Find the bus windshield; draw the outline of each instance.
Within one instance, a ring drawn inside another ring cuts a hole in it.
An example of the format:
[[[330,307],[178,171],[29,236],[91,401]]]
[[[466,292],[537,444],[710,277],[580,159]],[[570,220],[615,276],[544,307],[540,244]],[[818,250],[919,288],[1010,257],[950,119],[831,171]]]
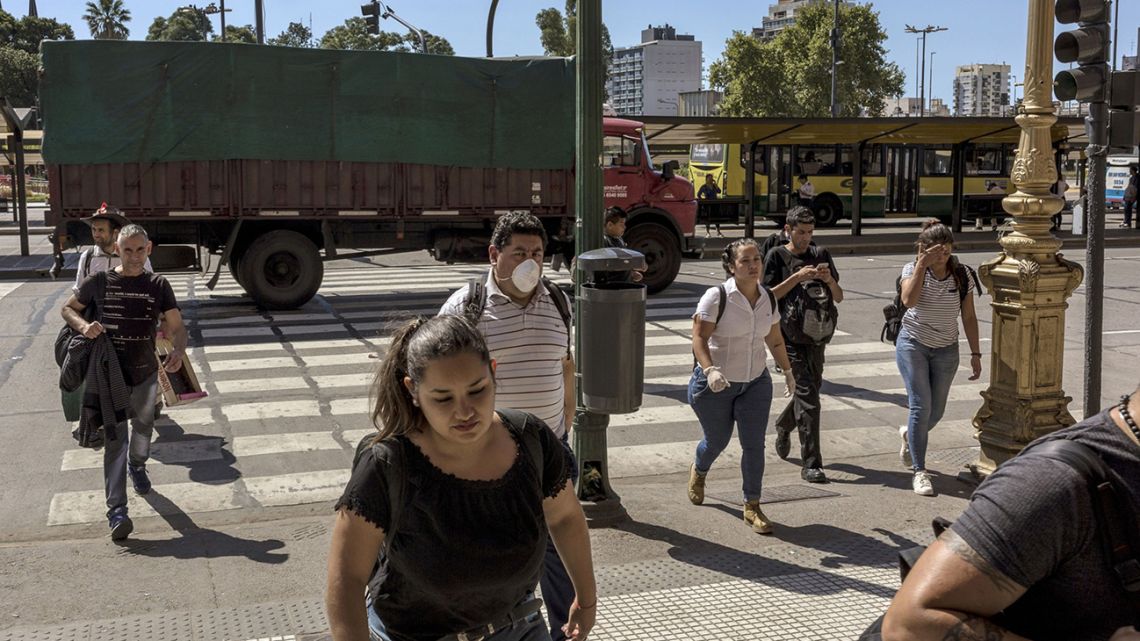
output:
[[[724,162],[725,145],[721,144],[692,144],[690,154],[690,163],[715,164],[720,164]]]

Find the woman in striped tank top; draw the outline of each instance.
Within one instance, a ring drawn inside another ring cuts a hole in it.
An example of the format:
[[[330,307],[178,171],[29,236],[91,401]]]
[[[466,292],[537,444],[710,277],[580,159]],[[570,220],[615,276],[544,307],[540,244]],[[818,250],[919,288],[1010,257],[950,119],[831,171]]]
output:
[[[904,266],[901,276],[901,301],[907,308],[896,343],[896,361],[907,390],[909,411],[908,425],[901,427],[902,448],[900,454],[903,464],[914,471],[913,489],[916,494],[931,497],[935,493],[925,463],[929,432],[943,416],[950,388],[959,365],[959,317],[971,348],[971,380],[977,380],[982,372],[977,319],[972,296],[973,286],[967,271],[952,254],[954,237],[948,227],[933,219],[925,222],[916,244],[918,252],[915,261]]]

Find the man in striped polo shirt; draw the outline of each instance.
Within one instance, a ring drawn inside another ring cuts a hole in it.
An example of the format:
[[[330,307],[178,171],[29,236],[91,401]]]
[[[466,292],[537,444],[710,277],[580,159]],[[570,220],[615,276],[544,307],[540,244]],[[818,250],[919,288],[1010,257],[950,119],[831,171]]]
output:
[[[542,419],[566,444],[575,409],[574,386],[574,368],[568,325],[560,309],[570,309],[569,300],[560,289],[546,286],[541,277],[547,236],[540,220],[528,213],[512,213],[500,217],[494,230],[489,248],[490,267],[482,288],[486,299],[476,320],[496,365],[496,406],[529,412]],[[548,546],[541,586],[554,641],[566,638],[562,630],[574,595],[573,587],[552,542]],[[440,311],[441,315],[469,315],[471,298],[469,284],[452,294]],[[554,302],[553,296],[562,296],[561,307]]]

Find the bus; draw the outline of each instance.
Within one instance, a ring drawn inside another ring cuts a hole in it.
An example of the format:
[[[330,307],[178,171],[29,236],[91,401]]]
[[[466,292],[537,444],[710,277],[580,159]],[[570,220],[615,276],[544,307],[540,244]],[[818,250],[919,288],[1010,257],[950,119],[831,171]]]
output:
[[[1130,173],[1130,167],[1140,164],[1140,158],[1135,154],[1129,155],[1109,155],[1106,160],[1106,168],[1105,199],[1108,206],[1116,208],[1123,208],[1123,199]]]
[[[871,144],[865,147],[862,160],[863,180],[863,218],[924,216],[950,219],[952,212],[953,174],[951,142],[918,145]],[[848,144],[804,144],[800,145],[762,145],[757,148],[754,171],[755,214],[779,221],[788,208],[797,204],[798,177],[804,175],[813,184],[815,195],[811,205],[819,226],[832,226],[851,215],[853,178],[852,149]],[[963,182],[963,219],[1005,217],[1000,202],[1012,187],[1009,176],[1016,150],[1014,143],[971,143],[964,145],[965,171]],[[710,174],[727,199],[746,196],[747,145],[698,143],[691,146],[689,165],[691,182],[698,189]]]

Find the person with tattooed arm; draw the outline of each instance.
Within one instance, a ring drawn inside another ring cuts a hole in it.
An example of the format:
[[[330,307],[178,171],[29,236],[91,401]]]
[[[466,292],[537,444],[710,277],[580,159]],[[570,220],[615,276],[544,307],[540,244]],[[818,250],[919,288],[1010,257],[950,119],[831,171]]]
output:
[[[1101,521],[1095,517],[1093,498],[1085,478],[1063,461],[1029,455],[1007,460],[977,488],[963,514],[922,555],[896,595],[885,616],[882,631],[882,641],[963,640],[1010,641],[1022,640],[1111,641],[1140,641],[1140,633],[1132,626],[1136,612],[1106,554]],[[1115,476],[1113,486],[1123,492],[1133,520],[1140,509],[1140,387],[1117,405],[1071,427],[1046,435],[1040,440],[1071,439],[1092,448]]]

